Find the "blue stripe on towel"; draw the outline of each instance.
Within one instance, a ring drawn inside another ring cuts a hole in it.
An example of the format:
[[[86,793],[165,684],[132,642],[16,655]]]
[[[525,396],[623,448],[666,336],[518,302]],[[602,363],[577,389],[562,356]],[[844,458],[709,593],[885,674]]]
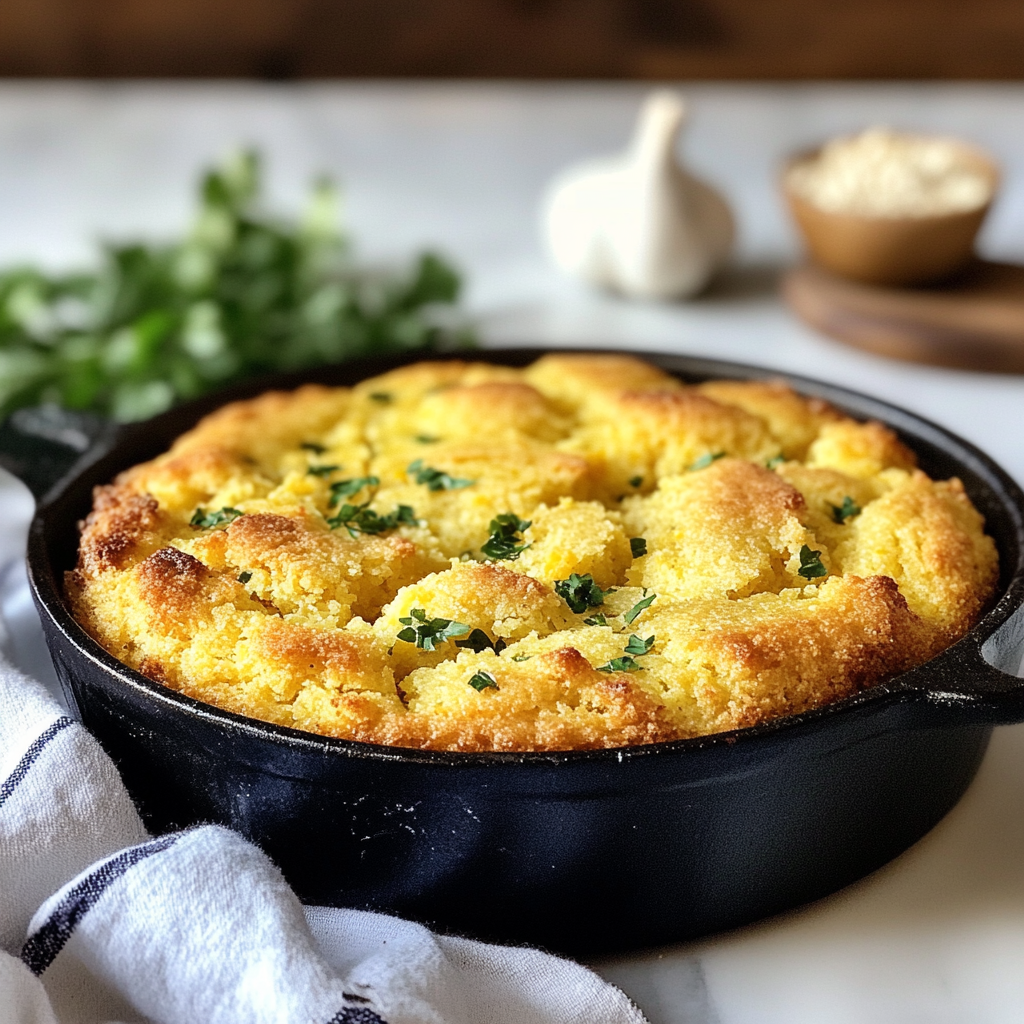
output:
[[[174,833],[128,849],[108,860],[74,886],[64,897],[47,920],[25,943],[21,952],[21,959],[35,975],[39,976],[49,967],[73,933],[75,928],[111,884],[139,862],[166,849],[175,843],[185,833]]]
[[[65,716],[61,716],[37,737],[29,747],[12,772],[0,787],[0,808],[6,802],[26,776],[35,761],[46,746],[59,732],[68,727],[75,724],[73,720]]]
[[[381,1017],[371,1010],[365,1007],[345,1007],[326,1024],[388,1024]]]

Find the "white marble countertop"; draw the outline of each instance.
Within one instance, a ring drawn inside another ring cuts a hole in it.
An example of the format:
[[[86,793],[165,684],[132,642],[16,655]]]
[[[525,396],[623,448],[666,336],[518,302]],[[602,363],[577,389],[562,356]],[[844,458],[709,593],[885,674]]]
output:
[[[833,134],[877,123],[957,134],[991,149],[1004,166],[1004,189],[981,240],[985,254],[1024,260],[1024,85],[686,86],[694,111],[684,148],[691,165],[728,193],[740,220],[739,267],[711,294],[690,304],[636,305],[588,292],[553,272],[538,241],[537,208],[547,178],[569,161],[619,148],[627,138],[643,87],[631,85],[312,84],[281,87],[245,85],[0,84],[0,263],[31,259],[64,266],[89,260],[97,238],[169,234],[186,224],[196,170],[230,145],[255,143],[265,152],[272,203],[293,209],[313,174],[326,169],[345,184],[349,225],[367,259],[393,259],[425,244],[438,247],[456,259],[469,279],[467,302],[486,344],[618,346],[709,355],[799,372],[878,395],[938,421],[981,446],[1024,482],[1024,379],[898,364],[845,348],[803,327],[780,305],[773,286],[779,268],[796,257],[796,244],[776,195],[774,176],[785,153]],[[1017,1022],[1024,1017],[1024,726],[998,729],[979,777],[960,805],[919,845],[876,875],[811,908],[729,936],[600,965],[636,998],[654,1023],[764,1024]],[[8,608],[30,625],[31,612]]]

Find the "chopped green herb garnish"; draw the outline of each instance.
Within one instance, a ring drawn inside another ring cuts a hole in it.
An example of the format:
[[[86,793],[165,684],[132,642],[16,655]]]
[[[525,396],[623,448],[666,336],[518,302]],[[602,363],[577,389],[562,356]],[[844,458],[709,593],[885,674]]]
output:
[[[607,621],[605,615],[600,613],[598,613],[583,620],[585,625],[594,626],[607,626]]]
[[[308,466],[307,474],[316,476],[325,477],[336,471],[342,469],[341,465],[335,464],[330,464],[326,465]]]
[[[385,515],[381,515],[364,504],[358,506],[346,503],[338,511],[336,515],[325,520],[332,529],[344,526],[353,538],[358,534],[380,534],[396,528],[400,525],[418,526],[419,522],[412,507],[407,505],[398,505],[394,511]]]
[[[309,442],[302,442],[299,446],[303,449],[318,455],[325,453],[328,450],[323,446],[317,443]]]
[[[708,467],[714,462],[722,458],[727,454],[723,451],[712,453],[707,453],[696,460],[688,467],[688,471],[697,471]]]
[[[532,522],[521,519],[512,512],[499,515],[492,519],[489,525],[491,535],[481,547],[481,552],[490,558],[498,560],[514,560],[531,545],[522,543],[522,535]]]
[[[480,693],[487,688],[499,689],[496,679],[491,673],[484,671],[478,671],[468,680],[468,684]]]
[[[244,514],[240,510],[230,507],[225,507],[219,510],[207,513],[204,509],[198,507],[190,522],[191,526],[197,528],[210,528],[227,524]]]
[[[414,644],[418,648],[429,651],[435,651],[438,644],[470,633],[470,626],[444,618],[428,619],[423,609],[415,608],[410,611],[410,615],[399,619],[406,627],[397,634],[398,639]]]
[[[780,454],[769,459],[766,464],[766,468],[773,470],[784,463],[786,460],[784,456]]]
[[[623,617],[626,625],[631,625],[642,612],[650,606],[657,597],[657,593],[653,593],[648,596],[646,596],[634,605]],[[646,588],[643,593],[646,595]]]
[[[604,665],[597,667],[597,671],[606,672],[624,672],[639,671],[643,669],[633,658],[628,655],[613,659]]]
[[[477,653],[489,649],[499,653],[507,647],[506,641],[500,637],[495,640],[491,639],[487,633],[481,629],[475,627],[465,639],[456,641],[456,646],[470,649]]]
[[[431,444],[439,442],[440,438],[435,436],[419,434],[415,436],[415,440],[419,443],[424,444]]]
[[[344,499],[352,497],[365,487],[377,487],[380,482],[378,477],[372,475],[338,481],[330,485],[330,493],[329,504],[333,506],[338,504]]]
[[[630,538],[630,545],[633,559],[647,555],[647,544],[645,538],[639,537]]]
[[[632,634],[624,650],[626,654],[631,655],[641,656],[649,653],[655,642],[655,635],[643,639],[635,634]]]
[[[573,612],[579,614],[585,612],[589,608],[597,607],[604,603],[605,592],[595,582],[591,574],[579,575],[573,572],[568,579],[556,581],[554,585],[555,592],[564,599]]]
[[[835,522],[840,525],[845,524],[846,520],[857,516],[861,513],[862,509],[850,496],[845,496],[840,506],[829,504],[832,511],[832,517]]]
[[[807,545],[803,545],[799,551],[800,565],[798,575],[806,579],[814,579],[828,575],[828,571],[820,560],[821,550],[811,550]]]
[[[371,400],[380,404],[389,404],[392,400],[393,397],[391,393],[387,392],[372,392],[368,395]]]
[[[253,573],[250,571],[244,571],[239,574],[237,578],[238,582],[244,585],[249,583],[252,577]]]
[[[643,477],[638,475],[630,478],[629,483],[633,488],[638,488],[642,486],[643,482]]]
[[[452,490],[465,488],[472,485],[477,481],[469,479],[454,477],[447,473],[432,467],[425,466],[422,459],[417,459],[407,467],[407,473],[414,475],[416,483],[426,485],[430,491]]]
[[[533,656],[526,654],[518,654],[511,657],[514,662],[523,662],[530,659]]]

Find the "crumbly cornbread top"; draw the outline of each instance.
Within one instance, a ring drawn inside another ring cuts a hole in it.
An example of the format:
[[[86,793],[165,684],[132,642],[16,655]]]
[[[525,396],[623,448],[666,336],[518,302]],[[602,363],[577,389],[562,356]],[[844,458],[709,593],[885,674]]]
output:
[[[546,355],[525,369],[456,361],[411,364],[348,389],[311,385],[225,406],[178,439],[169,452],[98,489],[66,587],[77,618],[113,656],[173,689],[238,713],[313,732],[374,743],[447,750],[548,750],[623,746],[732,730],[836,700],[927,660],[970,628],[996,585],[997,552],[958,480],[934,482],[915,467],[915,456],[883,424],[857,422],[777,381],[714,381],[690,387],[641,360],[617,355]]]

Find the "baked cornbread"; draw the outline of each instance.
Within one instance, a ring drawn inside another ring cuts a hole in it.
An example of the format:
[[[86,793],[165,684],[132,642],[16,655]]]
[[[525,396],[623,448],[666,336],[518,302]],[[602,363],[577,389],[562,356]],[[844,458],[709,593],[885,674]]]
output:
[[[447,750],[547,750],[625,746],[731,730],[834,701],[925,661],[963,634],[975,621],[997,582],[997,552],[959,480],[933,481],[916,467],[914,454],[883,424],[857,422],[777,381],[715,381],[691,387],[641,361],[623,355],[547,355],[524,369],[456,361],[409,365],[347,389],[312,385],[225,406],[180,438],[167,453],[98,489],[66,588],[78,621],[115,657],[171,688],[243,715],[323,734],[380,744]]]

